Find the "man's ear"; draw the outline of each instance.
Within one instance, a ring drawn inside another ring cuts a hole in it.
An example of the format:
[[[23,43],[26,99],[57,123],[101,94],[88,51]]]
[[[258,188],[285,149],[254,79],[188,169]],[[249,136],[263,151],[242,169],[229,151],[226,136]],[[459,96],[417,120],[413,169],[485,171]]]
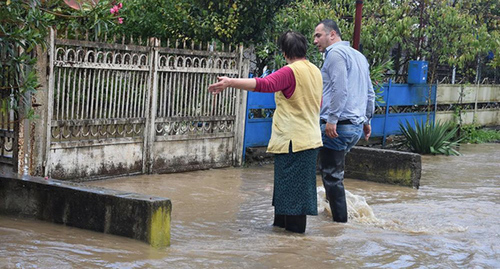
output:
[[[334,39],[336,34],[337,34],[335,30],[331,30],[330,33],[330,38],[333,40]]]

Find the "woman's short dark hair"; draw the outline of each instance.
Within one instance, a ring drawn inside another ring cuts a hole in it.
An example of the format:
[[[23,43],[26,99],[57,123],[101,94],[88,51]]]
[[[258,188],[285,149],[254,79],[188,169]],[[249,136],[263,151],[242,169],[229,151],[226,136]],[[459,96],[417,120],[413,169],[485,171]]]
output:
[[[287,31],[280,36],[278,43],[280,50],[285,53],[286,56],[290,59],[303,58],[306,56],[308,43],[306,38],[300,33],[292,31]]]
[[[318,23],[317,26],[321,24],[325,25],[324,26],[324,30],[328,33],[333,30],[335,31],[337,35],[341,38],[341,33],[339,28],[336,22],[330,19],[325,19]]]

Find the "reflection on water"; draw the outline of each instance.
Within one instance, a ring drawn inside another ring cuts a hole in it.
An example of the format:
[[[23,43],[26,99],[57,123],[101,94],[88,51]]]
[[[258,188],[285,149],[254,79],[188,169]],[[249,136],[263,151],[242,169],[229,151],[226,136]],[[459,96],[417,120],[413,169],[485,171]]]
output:
[[[37,221],[0,216],[0,268],[307,268],[500,268],[500,206],[499,184],[500,144],[466,145],[461,148],[462,156],[453,157],[439,156],[424,156],[421,186],[419,190],[350,179],[346,180],[350,219],[346,224],[333,223],[324,200],[319,200],[320,215],[308,217],[306,234],[293,234],[272,226],[273,209],[271,205],[273,168],[269,166],[246,168],[232,168],[164,175],[148,175],[93,182],[88,184],[126,191],[166,197],[172,199],[172,244],[169,248],[157,250],[135,240]],[[319,198],[322,190],[321,181],[318,176]]]

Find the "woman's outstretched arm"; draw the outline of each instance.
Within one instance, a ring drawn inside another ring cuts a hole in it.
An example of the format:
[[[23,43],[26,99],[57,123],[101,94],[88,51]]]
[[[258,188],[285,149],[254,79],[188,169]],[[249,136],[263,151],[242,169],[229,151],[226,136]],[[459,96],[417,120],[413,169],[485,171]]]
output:
[[[254,90],[256,86],[256,80],[252,78],[231,78],[223,76],[224,77],[218,77],[218,82],[209,85],[208,91],[215,95],[221,92],[225,89],[229,87],[245,90],[250,91],[254,91]]]

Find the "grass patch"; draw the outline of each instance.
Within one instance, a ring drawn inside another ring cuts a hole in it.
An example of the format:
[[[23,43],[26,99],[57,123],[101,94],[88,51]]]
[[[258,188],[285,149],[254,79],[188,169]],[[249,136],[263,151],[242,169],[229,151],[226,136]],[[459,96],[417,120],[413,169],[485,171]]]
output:
[[[500,141],[500,131],[498,130],[484,129],[476,125],[470,124],[461,126],[460,131],[461,142],[464,143],[479,144],[481,143],[496,142]]]

